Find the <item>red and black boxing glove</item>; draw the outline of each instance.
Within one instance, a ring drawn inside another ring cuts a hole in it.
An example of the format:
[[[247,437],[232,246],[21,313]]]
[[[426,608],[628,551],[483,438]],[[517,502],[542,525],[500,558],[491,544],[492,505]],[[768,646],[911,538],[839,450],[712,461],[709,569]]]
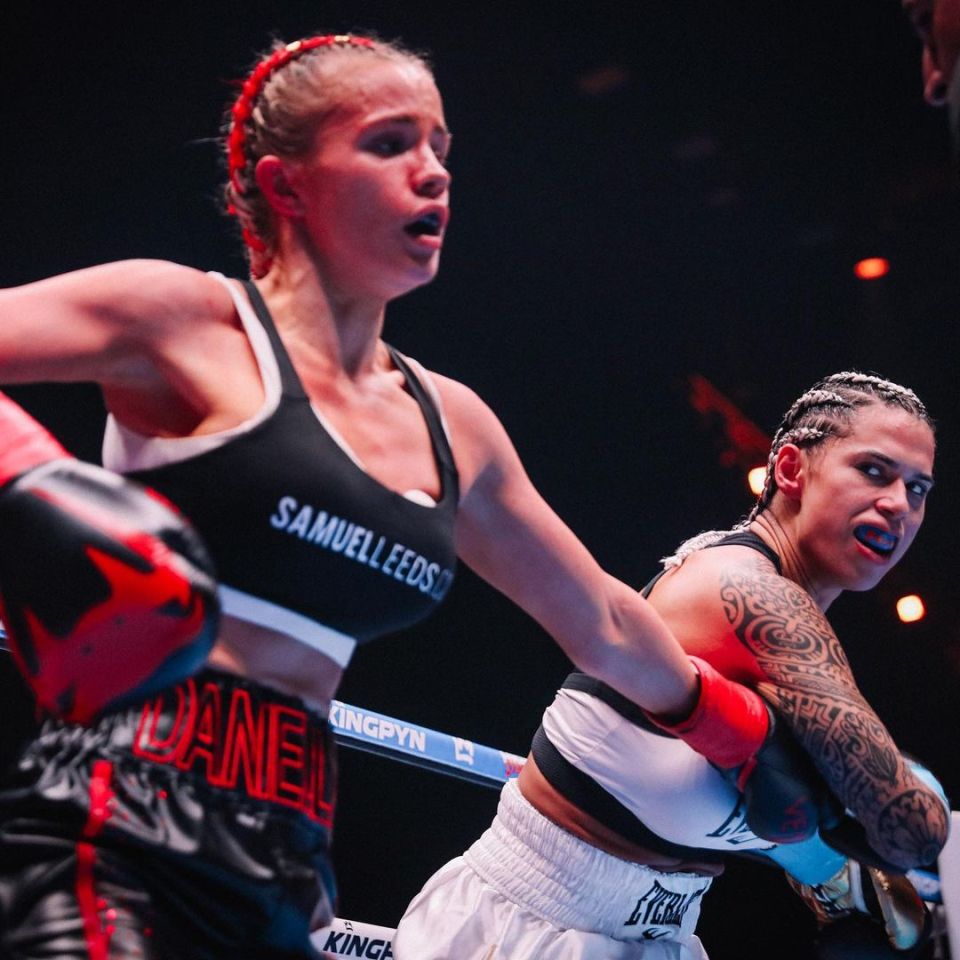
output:
[[[184,517],[159,494],[109,471],[74,459],[46,430],[9,398],[0,393],[0,610],[13,658],[43,710],[70,722],[88,723],[101,713],[149,695],[196,672],[205,661],[215,639],[219,611],[213,567],[202,541]]]
[[[693,712],[683,721],[667,722],[661,717],[650,717],[658,726],[683,740],[713,763],[744,795],[746,823],[757,836],[778,843],[792,843],[808,839],[820,828],[835,825],[843,811],[815,768],[809,755],[799,744],[763,698],[753,690],[724,677],[705,661],[690,657],[700,675],[700,695]]]

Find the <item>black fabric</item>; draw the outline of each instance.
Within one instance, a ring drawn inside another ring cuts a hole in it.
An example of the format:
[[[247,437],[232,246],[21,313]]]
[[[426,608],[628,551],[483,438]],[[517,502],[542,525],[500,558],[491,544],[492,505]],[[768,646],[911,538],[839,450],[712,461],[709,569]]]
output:
[[[715,863],[723,861],[723,855],[714,850],[700,850],[670,843],[652,832],[627,808],[587,775],[565,759],[551,742],[542,726],[534,736],[532,751],[537,764],[553,787],[582,810],[626,839],[653,850],[683,859]],[[564,681],[562,688],[585,692],[601,700],[630,722],[660,736],[671,736],[651,722],[641,708],[602,681],[579,672],[572,672]],[[740,545],[751,547],[765,556],[781,571],[779,557],[760,537],[749,531],[735,531],[710,546]],[[646,597],[665,571],[661,571],[643,589]]]
[[[774,566],[778,574],[782,574],[782,568],[779,556],[760,536],[749,530],[738,530],[730,533],[713,543],[708,545],[705,549],[724,546],[740,545],[752,548],[767,558]]]
[[[770,547],[754,532],[747,530],[738,530],[729,533],[713,543],[706,545],[703,549],[733,545],[740,545],[749,547],[761,553],[773,564],[778,574],[782,574],[781,562],[778,554]],[[660,569],[647,583],[640,591],[643,597],[648,598],[656,584],[666,573],[667,569]]]
[[[292,923],[282,903],[270,904],[252,880],[223,885],[222,878],[183,869],[171,871],[165,863],[151,863],[147,870],[143,863],[105,847],[95,848],[92,873],[103,952],[92,949],[80,899],[77,895],[77,874],[87,866],[84,846],[56,837],[4,842],[0,864],[0,960],[190,960],[319,960],[321,954],[311,945],[302,912]],[[31,866],[19,872],[16,868],[28,857]]]
[[[245,285],[251,301],[269,337],[280,370],[282,394],[277,410],[253,429],[212,450],[181,461],[130,474],[165,494],[190,518],[208,544],[222,584],[296,612],[363,642],[406,628],[431,613],[449,589],[455,567],[454,526],[459,490],[454,460],[433,402],[401,357],[390,351],[428,425],[442,486],[441,501],[434,507],[422,506],[389,489],[360,469],[320,425],[259,293],[252,284]]]
[[[0,956],[16,960],[90,957],[83,922],[83,889],[90,888],[103,929],[115,925],[107,957],[133,957],[140,949],[149,960],[318,956],[308,941],[313,911],[332,916],[336,893],[329,858],[336,783],[333,741],[326,722],[298,701],[233,675],[208,670],[142,704],[104,717],[90,728],[47,722],[6,776],[0,795]]]
[[[658,571],[651,580],[647,582],[640,592],[644,598],[648,598],[653,589],[659,580],[666,574],[667,570],[663,569]]]
[[[708,863],[722,863],[725,857],[716,850],[692,848],[669,842],[650,830],[631,812],[595,781],[566,760],[551,742],[541,726],[534,736],[531,751],[538,768],[550,784],[563,796],[589,815],[627,840],[650,850],[685,861],[696,861]]]
[[[562,688],[585,692],[603,701],[632,723],[659,735],[667,737],[671,736],[653,723],[639,706],[622,695],[604,682],[583,673],[573,672],[563,681]]]
[[[614,709],[626,719],[652,732],[665,736],[670,736],[650,721],[641,708],[601,681],[582,673],[574,672],[569,675],[561,686],[565,688],[586,692],[600,699]],[[779,573],[781,573],[780,557],[757,535],[749,530],[732,532],[705,548],[733,545],[747,546],[759,552],[772,562]],[[643,592],[646,597],[659,579],[667,571],[661,571],[646,586]]]

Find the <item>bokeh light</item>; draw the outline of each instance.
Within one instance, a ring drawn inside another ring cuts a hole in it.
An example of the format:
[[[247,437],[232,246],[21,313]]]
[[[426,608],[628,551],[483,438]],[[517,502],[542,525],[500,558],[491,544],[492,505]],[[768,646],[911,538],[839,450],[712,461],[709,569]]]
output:
[[[918,595],[912,594],[901,597],[896,604],[897,613],[901,621],[905,623],[915,622],[920,620],[924,617],[926,612],[924,603]]]
[[[889,272],[890,266],[889,261],[881,257],[872,257],[859,260],[854,267],[855,275],[862,280],[871,280],[878,279],[884,276]]]

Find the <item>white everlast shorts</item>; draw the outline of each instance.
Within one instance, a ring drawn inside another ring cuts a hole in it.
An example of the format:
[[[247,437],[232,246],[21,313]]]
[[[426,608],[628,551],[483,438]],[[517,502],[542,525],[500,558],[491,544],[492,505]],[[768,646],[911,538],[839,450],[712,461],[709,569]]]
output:
[[[523,797],[515,780],[504,786],[494,823],[468,851],[439,870],[410,904],[396,931],[393,947],[396,960],[708,960],[702,945],[694,933],[702,899],[712,878],[686,873],[665,873],[609,855],[565,831],[540,814]]]

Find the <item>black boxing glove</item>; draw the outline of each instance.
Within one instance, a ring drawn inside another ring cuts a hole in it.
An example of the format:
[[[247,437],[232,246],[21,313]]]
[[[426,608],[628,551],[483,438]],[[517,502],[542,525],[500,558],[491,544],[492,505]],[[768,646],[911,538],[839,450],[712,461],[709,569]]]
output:
[[[661,717],[650,716],[657,725],[682,739],[712,762],[744,796],[746,823],[757,836],[779,843],[799,842],[812,836],[819,827],[835,824],[841,811],[807,754],[782,723],[778,723],[774,712],[758,693],[724,677],[707,662],[695,657],[690,657],[700,674],[700,697],[691,717],[679,722],[667,722]]]
[[[837,800],[815,767],[810,756],[765,700],[770,720],[767,734],[758,750],[739,768],[723,770],[724,775],[743,792],[747,825],[759,836],[778,843],[791,843],[808,839],[818,830],[829,829],[839,822],[843,814],[842,804]]]
[[[109,471],[73,459],[45,429],[0,392],[0,608],[13,658],[43,710],[70,722],[88,723],[102,712],[146,696],[187,677],[203,665],[215,639],[219,610],[213,568],[202,541],[184,517],[159,494]]]
[[[815,915],[821,928],[856,915],[864,916],[881,926],[892,955],[913,956],[928,941],[932,927],[930,914],[915,888],[905,875],[889,872],[848,859],[833,877],[822,883],[814,885],[803,884],[787,874],[788,882]]]

